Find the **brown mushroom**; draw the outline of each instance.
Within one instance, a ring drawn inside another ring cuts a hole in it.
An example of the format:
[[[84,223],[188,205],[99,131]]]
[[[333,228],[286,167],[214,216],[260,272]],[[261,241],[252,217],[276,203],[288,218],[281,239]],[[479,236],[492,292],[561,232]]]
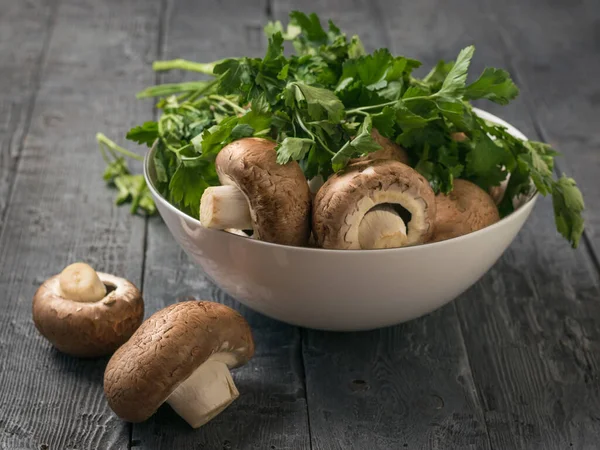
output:
[[[144,305],[140,291],[129,281],[106,273],[98,272],[85,263],[74,263],[65,268],[61,273],[46,280],[38,289],[34,296],[32,308],[33,320],[38,331],[60,351],[73,356],[90,358],[108,355],[112,353],[129,338],[142,322],[144,313]]]
[[[500,220],[498,209],[493,199],[489,194],[474,183],[458,178],[454,183],[453,190],[447,195],[441,193],[436,196],[436,209],[435,232],[431,242],[436,242],[464,235],[484,228]]]
[[[186,301],[171,305],[155,313],[143,323],[127,343],[118,349],[107,364],[104,377],[104,390],[109,405],[118,416],[129,422],[140,422],[150,418],[165,401],[185,420],[194,428],[202,426],[229,406],[240,395],[228,370],[245,364],[254,355],[254,343],[249,325],[238,312],[222,304],[205,301]]]
[[[215,163],[221,186],[206,188],[201,200],[200,221],[206,228],[226,229],[253,230],[253,238],[278,244],[303,246],[307,244],[310,232],[310,218],[311,196],[307,181],[298,163],[294,161],[279,165],[276,160],[275,142],[260,138],[242,138],[227,145],[219,152]]]
[[[413,245],[425,242],[432,236],[435,216],[435,195],[428,181],[414,169],[400,162],[392,160],[377,160],[354,164],[330,177],[316,195],[313,211],[313,232],[317,243],[320,247],[332,249],[363,249],[388,248]]]

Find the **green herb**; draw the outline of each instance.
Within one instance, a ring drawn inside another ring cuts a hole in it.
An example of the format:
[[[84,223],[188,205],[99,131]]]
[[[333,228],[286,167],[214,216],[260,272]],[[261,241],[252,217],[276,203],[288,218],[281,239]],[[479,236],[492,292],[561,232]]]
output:
[[[128,132],[126,138],[140,145],[155,146],[154,163],[157,175],[157,189],[167,200],[191,216],[198,218],[200,200],[206,187],[220,184],[213,163],[222,147],[237,139],[254,136],[275,140],[278,164],[298,161],[308,179],[319,175],[326,179],[330,174],[344,169],[350,160],[382,148],[371,137],[372,128],[405,148],[414,168],[427,178],[435,192],[451,193],[455,178],[467,179],[487,190],[508,180],[506,191],[499,208],[502,217],[513,212],[513,199],[535,192],[552,196],[557,230],[576,248],[583,232],[583,199],[574,181],[564,175],[557,179],[554,173],[554,158],[559,154],[547,144],[517,139],[500,126],[483,120],[474,113],[470,101],[484,99],[505,106],[520,93],[506,70],[487,67],[473,83],[467,84],[469,69],[476,48],[470,46],[460,51],[455,61],[441,61],[420,79],[413,73],[422,63],[405,56],[394,56],[385,48],[367,54],[358,36],[347,37],[330,20],[324,29],[317,15],[293,11],[286,29],[279,21],[266,24],[267,49],[263,58],[240,57],[205,63],[183,60],[155,61],[154,70],[184,70],[212,75],[212,79],[152,86],[137,94],[138,98],[156,97],[160,112],[158,120],[144,123]],[[118,202],[130,201],[138,209],[152,209],[141,185],[127,169],[123,156],[132,157],[113,143],[109,145],[106,178],[119,189]],[[291,56],[284,53],[284,41],[290,41],[295,51]],[[463,139],[455,139],[459,132]]]
[[[141,157],[119,146],[101,133],[96,136],[99,147],[107,166],[104,172],[103,178],[108,185],[116,187],[118,191],[115,204],[120,205],[131,201],[131,206],[130,210],[132,214],[136,214],[141,210],[150,216],[156,212],[156,208],[148,188],[145,182],[143,175],[132,175],[128,169],[125,156],[137,160],[141,160]]]

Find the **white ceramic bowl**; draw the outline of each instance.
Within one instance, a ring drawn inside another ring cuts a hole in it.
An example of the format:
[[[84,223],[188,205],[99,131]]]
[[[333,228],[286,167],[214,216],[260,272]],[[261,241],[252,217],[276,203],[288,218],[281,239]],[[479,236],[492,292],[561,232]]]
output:
[[[167,202],[153,187],[154,171],[151,151],[145,156],[144,173],[159,212],[175,239],[184,250],[220,288],[243,304],[267,316],[295,325],[317,329],[344,331],[366,330],[397,324],[426,314],[453,300],[480,279],[499,258],[516,236],[529,216],[537,199],[536,193],[523,201],[515,212],[495,224],[477,232],[446,241],[405,248],[374,250],[331,250],[285,246],[263,242],[221,231],[202,227],[199,221],[188,216]],[[476,113],[485,119],[505,125],[513,135],[525,139],[521,132],[495,116],[477,109]]]

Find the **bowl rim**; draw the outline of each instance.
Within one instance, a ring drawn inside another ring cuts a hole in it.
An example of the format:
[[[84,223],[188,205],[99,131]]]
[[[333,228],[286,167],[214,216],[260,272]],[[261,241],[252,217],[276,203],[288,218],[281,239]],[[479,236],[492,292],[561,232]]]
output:
[[[528,206],[533,207],[540,193],[534,187],[533,191],[523,203],[511,213],[495,223],[477,231],[464,235],[442,241],[426,243],[412,246],[382,249],[328,249],[317,247],[286,245],[257,240],[221,230],[203,227],[200,221],[183,212],[164,198],[154,186],[149,173],[152,159],[156,146],[154,145],[145,153],[143,164],[143,174],[147,185],[153,195],[154,199],[181,218],[190,221],[195,225],[202,228],[206,233],[225,233],[233,239],[245,240],[249,245],[254,245],[304,252],[310,252],[330,254],[340,253],[347,254],[371,254],[375,252],[392,253],[408,253],[425,248],[429,249],[452,245],[468,239],[473,239],[486,233],[490,233],[525,214]],[[482,118],[506,127],[508,132],[514,136],[524,140],[529,139],[519,129],[497,116],[479,108],[473,107],[473,112]]]

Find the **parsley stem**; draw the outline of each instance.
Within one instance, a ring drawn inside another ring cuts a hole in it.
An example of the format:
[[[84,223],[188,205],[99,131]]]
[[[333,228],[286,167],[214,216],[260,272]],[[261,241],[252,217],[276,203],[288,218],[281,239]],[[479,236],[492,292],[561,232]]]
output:
[[[183,59],[176,59],[172,60],[156,61],[153,64],[153,71],[165,71],[178,69],[181,70],[192,71],[206,74],[213,75],[214,68],[221,60],[209,63],[199,63]]]
[[[352,109],[346,111],[346,115],[348,115],[356,113],[361,113],[364,111],[374,109],[381,107],[389,106],[393,105],[397,103],[397,101],[392,101],[384,103],[375,105],[366,106]]]
[[[208,98],[215,100],[220,101],[228,105],[233,109],[238,112],[244,114],[248,111],[247,110],[241,107],[225,97],[218,95],[209,95]]]
[[[310,135],[313,141],[318,141],[324,149],[330,153],[330,154],[335,156],[335,152],[331,151],[318,135],[317,136],[310,132],[303,122],[298,113],[298,111],[295,111],[295,115],[296,119],[301,127],[306,133]]]
[[[143,161],[143,157],[127,150],[124,148],[118,145],[114,142],[108,138],[102,133],[97,133],[96,139],[99,144],[103,144],[107,148],[112,151],[115,151],[133,159],[140,161]]]
[[[192,93],[191,92],[190,96],[185,100],[191,103],[192,102],[193,102],[204,93],[208,92],[219,82],[220,78],[216,78],[205,85],[203,88],[199,89]]]
[[[203,89],[210,83],[206,81],[192,81],[194,82],[172,83],[168,83],[151,86],[136,94],[136,99],[155,97],[167,96],[176,94],[192,92]]]

